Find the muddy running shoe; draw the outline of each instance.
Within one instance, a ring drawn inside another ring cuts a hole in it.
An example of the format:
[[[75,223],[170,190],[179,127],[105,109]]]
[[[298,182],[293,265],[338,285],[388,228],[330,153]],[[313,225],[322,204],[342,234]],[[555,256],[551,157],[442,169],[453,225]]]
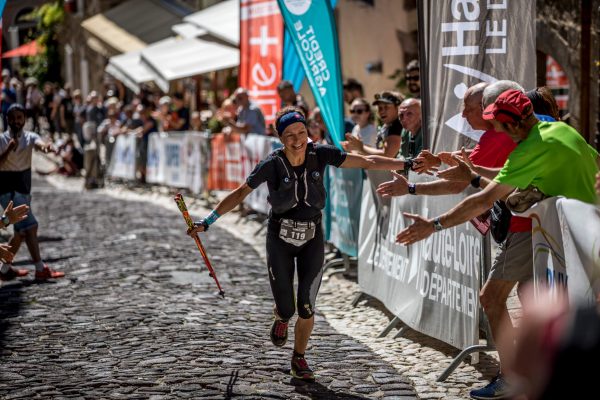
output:
[[[480,400],[495,399],[508,399],[513,398],[514,394],[511,388],[502,375],[498,374],[489,384],[482,388],[470,391],[471,398]]]
[[[284,346],[287,341],[288,335],[288,323],[276,318],[272,325],[270,332],[270,339],[274,345],[280,347]]]
[[[60,278],[64,277],[65,273],[60,271],[56,271],[50,268],[46,265],[44,265],[44,269],[41,271],[36,271],[35,275],[35,279],[38,280],[43,280]]]
[[[311,381],[311,382],[315,380],[315,376],[313,371],[309,367],[307,362],[304,357],[305,356],[301,356],[293,355],[291,362],[291,370],[290,372],[293,377],[306,381]]]
[[[11,267],[10,267],[8,271],[5,273],[1,273],[0,271],[0,280],[3,281],[9,281],[14,279],[18,277],[23,277],[28,275],[28,270],[24,269],[18,269]]]

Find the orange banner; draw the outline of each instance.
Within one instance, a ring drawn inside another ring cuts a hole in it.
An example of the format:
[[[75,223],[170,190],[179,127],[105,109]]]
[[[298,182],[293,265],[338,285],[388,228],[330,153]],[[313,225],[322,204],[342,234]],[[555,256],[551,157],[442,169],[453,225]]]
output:
[[[244,182],[243,169],[244,160],[243,155],[241,138],[241,134],[215,134],[211,141],[211,154],[208,183],[208,190],[232,190],[236,188]]]
[[[283,39],[283,21],[276,0],[241,0],[240,37],[240,57],[239,86],[248,89],[252,101],[261,107],[267,125],[274,123],[276,113],[279,108],[280,100],[277,91],[277,86],[282,79]]]

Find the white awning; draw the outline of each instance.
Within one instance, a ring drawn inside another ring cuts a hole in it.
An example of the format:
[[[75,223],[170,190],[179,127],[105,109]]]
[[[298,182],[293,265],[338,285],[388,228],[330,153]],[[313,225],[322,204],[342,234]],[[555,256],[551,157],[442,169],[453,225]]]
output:
[[[175,25],[171,28],[173,32],[185,39],[191,38],[195,38],[203,36],[209,32],[207,30],[190,23],[182,23]]]
[[[186,16],[183,20],[196,26],[207,30],[209,34],[215,37],[237,46],[239,45],[240,25],[240,0],[227,0],[198,12]]]
[[[120,81],[137,94],[140,92],[140,84],[156,80],[157,76],[145,64],[141,62],[141,51],[132,51],[121,55],[111,57],[107,66],[106,65],[105,71]]]
[[[163,91],[168,92],[170,81],[239,66],[239,50],[235,48],[194,38],[187,39],[169,38],[150,45],[141,52],[142,63],[146,64],[157,75],[154,81]]]

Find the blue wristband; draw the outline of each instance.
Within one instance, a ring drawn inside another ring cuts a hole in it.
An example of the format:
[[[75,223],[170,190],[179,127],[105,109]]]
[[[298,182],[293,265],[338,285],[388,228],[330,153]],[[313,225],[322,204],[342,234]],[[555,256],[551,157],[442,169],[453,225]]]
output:
[[[204,220],[209,226],[213,224],[220,216],[216,210],[213,210],[208,216],[204,218]]]

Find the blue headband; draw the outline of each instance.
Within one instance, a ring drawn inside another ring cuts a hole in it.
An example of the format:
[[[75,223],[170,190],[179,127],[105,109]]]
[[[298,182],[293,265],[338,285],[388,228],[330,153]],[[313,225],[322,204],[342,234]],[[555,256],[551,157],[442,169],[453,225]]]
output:
[[[276,127],[277,131],[280,137],[287,127],[296,122],[300,122],[306,126],[306,121],[304,117],[298,112],[289,112],[291,113],[284,114],[279,120]]]

